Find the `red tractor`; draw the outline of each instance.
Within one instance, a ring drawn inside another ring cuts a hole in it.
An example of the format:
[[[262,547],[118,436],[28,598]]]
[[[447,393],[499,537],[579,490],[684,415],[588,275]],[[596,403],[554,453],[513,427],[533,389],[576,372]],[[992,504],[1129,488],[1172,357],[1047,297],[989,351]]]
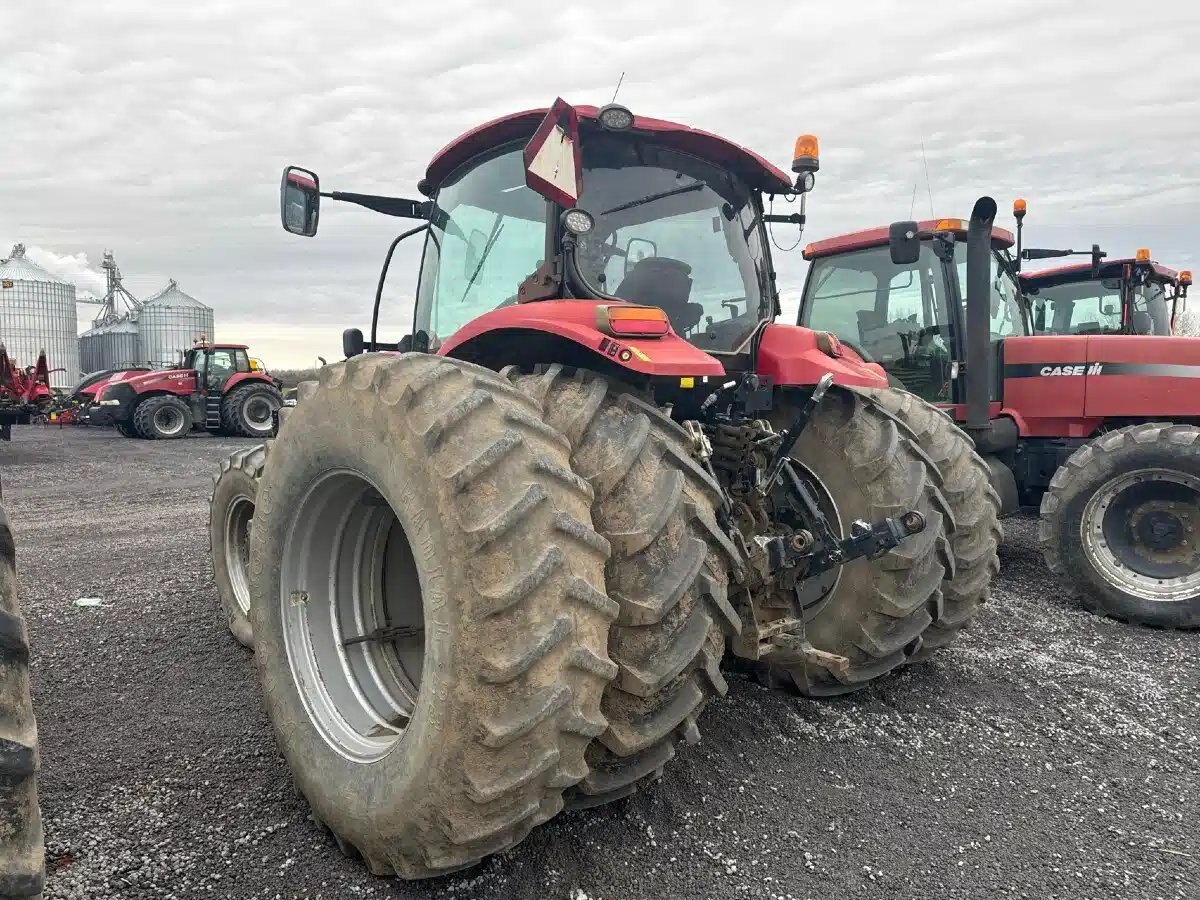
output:
[[[199,343],[186,353],[179,368],[164,370],[130,369],[113,373],[87,387],[94,389],[94,405],[87,411],[90,424],[114,424],[124,436],[148,439],[173,439],[187,436],[194,428],[224,435],[264,438],[275,434],[275,412],[283,405],[278,382],[249,357],[246,345]]]
[[[955,219],[904,223],[815,242],[804,250],[810,264],[799,315],[801,325],[832,331],[863,357],[879,364],[895,384],[946,410],[971,436],[988,465],[1006,514],[1024,506],[1041,506],[1041,540],[1049,566],[1089,610],[1135,622],[1176,627],[1200,627],[1200,400],[1195,389],[1200,373],[1200,340],[1169,336],[1173,306],[1190,281],[1150,262],[1147,255],[1105,263],[1098,247],[1085,268],[1018,277],[1018,260],[1066,255],[1072,251],[1024,250],[1012,256],[1013,235],[993,226],[996,204],[986,197],[977,204],[970,223]],[[1020,222],[1025,203],[1014,207]]]
[[[885,378],[828,334],[781,323],[767,224],[802,222],[802,214],[772,215],[768,198],[804,199],[818,166],[815,138],[798,140],[790,175],[727,139],[620,107],[573,107],[560,100],[553,107],[505,116],[470,131],[436,154],[418,187],[425,201],[322,191],[316,173],[289,166],[280,185],[282,225],[292,234],[315,235],[321,199],[343,200],[421,223],[394,241],[421,234],[425,246],[411,333],[382,339],[377,324],[388,264],[380,278],[369,338],[356,328],[344,333],[345,362],[327,366],[280,413],[279,437],[262,448],[233,455],[216,480],[210,519],[213,565],[231,623],[254,648],[267,709],[299,789],[345,852],[362,856],[373,872],[417,879],[453,871],[513,845],[568,804],[585,807],[624,797],[660,775],[681,742],[699,739],[698,717],[707,700],[727,690],[720,666],[727,647],[764,677],[817,696],[852,691],[950,641],[987,596],[999,531],[986,468],[950,420],[920,408],[894,413]]]

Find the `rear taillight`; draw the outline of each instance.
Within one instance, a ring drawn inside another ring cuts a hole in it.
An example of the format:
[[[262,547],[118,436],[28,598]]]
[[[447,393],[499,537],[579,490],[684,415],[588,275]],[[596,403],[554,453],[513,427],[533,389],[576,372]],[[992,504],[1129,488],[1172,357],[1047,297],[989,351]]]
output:
[[[627,305],[613,305],[596,307],[596,320],[597,328],[604,333],[613,336],[654,338],[666,335],[670,329],[669,320],[661,308],[654,307]]]

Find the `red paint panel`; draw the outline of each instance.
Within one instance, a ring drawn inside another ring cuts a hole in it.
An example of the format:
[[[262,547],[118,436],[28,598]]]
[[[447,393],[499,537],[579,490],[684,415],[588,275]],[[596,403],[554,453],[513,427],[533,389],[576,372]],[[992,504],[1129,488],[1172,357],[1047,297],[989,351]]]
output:
[[[889,225],[836,236],[811,243],[804,248],[802,255],[804,259],[809,260],[872,247],[888,245],[889,239]],[[992,244],[995,249],[1007,249],[1014,245],[1015,239],[1012,233],[1004,229],[992,227]],[[931,219],[917,222],[918,231],[931,233],[943,219]],[[955,229],[955,236],[965,240],[967,233],[966,229]]]
[[[1174,336],[1110,335],[1089,337],[1088,361],[1101,364],[1100,373],[1087,376],[1086,414],[1090,416],[1107,417],[1135,416],[1150,419],[1157,417],[1200,417],[1200,377],[1177,377],[1155,374],[1107,374],[1104,368],[1115,368],[1115,364],[1195,367],[1200,374],[1200,339]]]
[[[1047,367],[1084,365],[1087,361],[1087,339],[1080,336],[1033,336],[1008,338],[1004,342],[1004,363],[1003,404],[1006,409],[1014,411],[1024,435],[1062,435],[1060,421],[1084,417],[1086,385],[1086,375],[1040,375],[1041,368]],[[1012,367],[1037,366],[1035,370],[1023,377],[1007,377]]]
[[[194,393],[196,382],[196,370],[186,370],[162,370],[136,373],[127,378],[113,378],[113,382],[124,381],[137,393],[156,392],[160,391],[185,396]]]
[[[887,382],[879,366],[868,365],[848,354],[838,358],[828,356],[817,345],[815,331],[793,325],[773,323],[764,329],[758,352],[758,374],[771,377],[776,385],[787,386],[813,385],[827,372],[833,374],[835,383],[847,386],[874,387],[887,387]]]
[[[496,308],[474,319],[449,337],[437,351],[440,356],[456,356],[455,350],[475,339],[486,335],[527,331],[545,332],[568,339],[633,371],[650,376],[725,376],[724,367],[717,359],[692,345],[672,331],[659,338],[611,337],[596,329],[596,307],[613,303],[593,300],[544,300]],[[614,342],[631,351],[627,360],[618,349],[616,357],[606,352]]]

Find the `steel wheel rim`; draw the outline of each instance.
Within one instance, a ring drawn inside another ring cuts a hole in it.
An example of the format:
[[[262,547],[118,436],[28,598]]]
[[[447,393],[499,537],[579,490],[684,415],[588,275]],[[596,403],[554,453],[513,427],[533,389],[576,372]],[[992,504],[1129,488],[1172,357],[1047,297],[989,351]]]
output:
[[[173,435],[179,433],[182,429],[184,420],[183,416],[178,410],[168,406],[164,406],[155,411],[153,420],[156,430],[165,435]]]
[[[244,403],[243,414],[248,425],[252,428],[261,429],[270,425],[273,409],[273,405],[263,397],[251,397]]]
[[[248,576],[249,548],[250,531],[254,512],[254,502],[249,496],[239,495],[233,501],[228,508],[225,519],[225,531],[224,551],[226,568],[236,603],[244,615],[250,615],[250,596]]]
[[[292,515],[280,567],[280,607],[286,653],[294,684],[317,731],[333,750],[352,762],[370,763],[385,757],[400,742],[417,707],[424,656],[423,633],[347,644],[343,641],[390,627],[422,628],[423,614],[420,578],[406,535],[396,515],[379,490],[359,473],[339,468],[316,479]]]
[[[1080,524],[1084,552],[1090,563],[1110,582],[1123,591],[1140,599],[1163,603],[1189,600],[1200,592],[1200,478],[1185,473],[1163,468],[1146,468],[1124,474],[1107,482],[1091,497],[1085,507]]]
[[[838,586],[844,566],[838,564],[816,578],[808,579],[801,585],[796,597],[801,607],[801,616],[806,623],[812,621],[826,606]],[[834,533],[840,538],[844,536],[843,524],[840,512],[832,494],[818,475],[809,468],[793,458],[791,464],[796,473],[815,495],[818,505]]]

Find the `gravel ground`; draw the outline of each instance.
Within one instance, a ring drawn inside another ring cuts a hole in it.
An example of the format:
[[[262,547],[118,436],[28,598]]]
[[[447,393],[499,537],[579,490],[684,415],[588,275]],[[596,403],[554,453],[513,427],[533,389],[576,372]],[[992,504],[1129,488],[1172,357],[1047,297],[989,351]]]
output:
[[[1032,519],[1010,521],[995,598],[975,628],[952,649],[853,698],[815,703],[732,678],[730,695],[707,712],[702,743],[683,752],[657,788],[606,809],[561,815],[514,850],[462,875],[419,885],[381,880],[342,856],[295,796],[261,705],[251,656],[233,642],[220,615],[206,556],[207,497],[216,462],[240,444],[207,436],[163,444],[126,440],[109,431],[23,428],[0,451],[6,503],[17,531],[22,599],[32,635],[35,701],[42,741],[41,799],[47,834],[49,876],[45,898],[285,898],[494,897],[628,900],[635,898],[1200,898],[1200,721],[1200,635],[1131,627],[1089,616],[1063,599],[1040,561]],[[101,597],[100,608],[77,608],[79,597]]]

